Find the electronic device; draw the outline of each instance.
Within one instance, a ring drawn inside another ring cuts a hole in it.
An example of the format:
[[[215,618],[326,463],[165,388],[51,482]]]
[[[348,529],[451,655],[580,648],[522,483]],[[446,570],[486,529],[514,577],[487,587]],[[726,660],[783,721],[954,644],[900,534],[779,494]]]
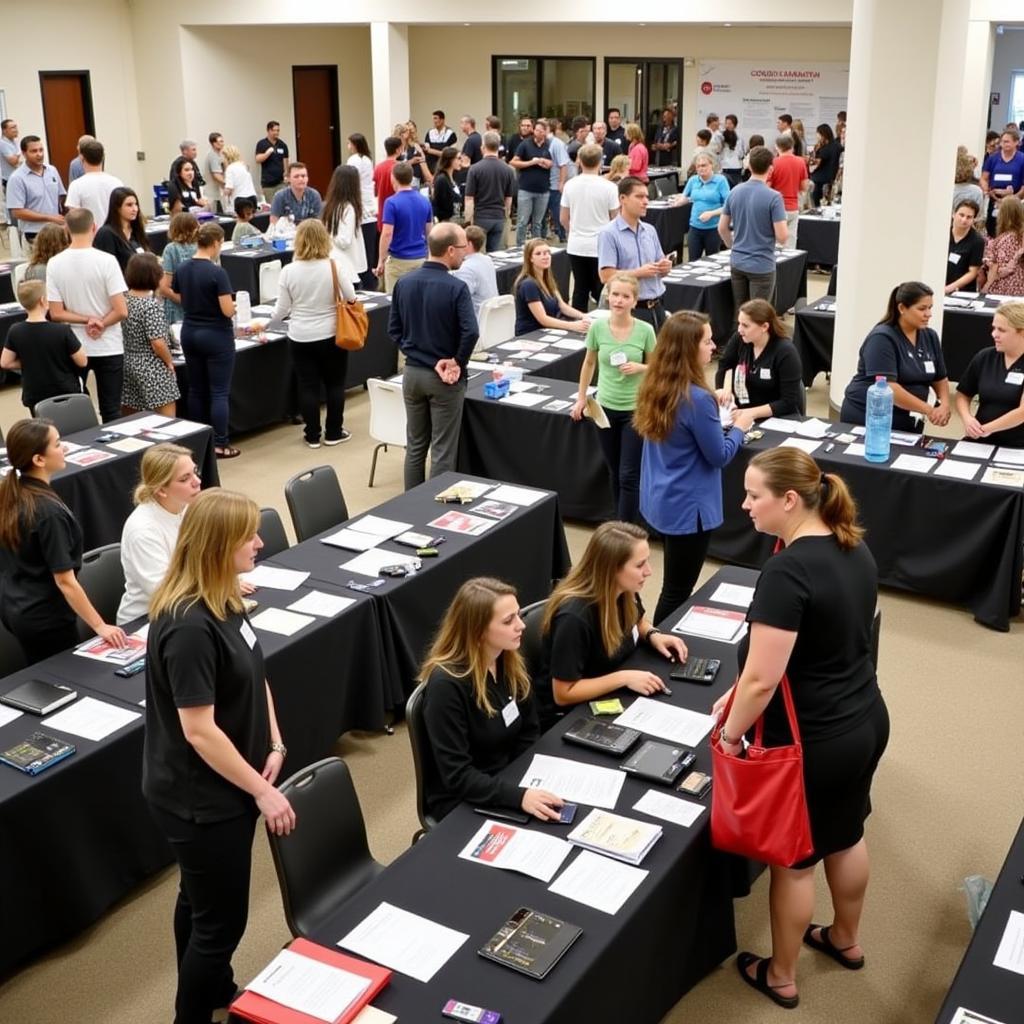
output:
[[[120,677],[128,678],[138,674],[144,671],[146,667],[146,658],[144,656],[128,664],[115,669],[114,674]]]
[[[574,803],[564,803],[560,810],[559,824],[571,824],[574,820],[578,809],[578,805]]]
[[[691,768],[697,759],[692,749],[655,740],[647,740],[619,765],[622,770],[633,775],[666,785],[673,785],[681,774]]]
[[[501,1024],[502,1018],[500,1013],[450,999],[446,1003],[441,1012],[443,1017],[475,1024]]]
[[[691,771],[680,783],[676,790],[698,798],[702,797],[711,789],[712,777],[703,772],[699,771]]]
[[[6,750],[0,751],[0,761],[31,776],[37,775],[48,767],[65,759],[76,752],[76,747],[72,744],[40,732],[35,732],[28,738]]]
[[[621,726],[595,718],[585,718],[574,723],[562,736],[564,741],[616,756],[623,756],[641,737],[641,733],[635,729]]]
[[[396,578],[401,578],[415,572],[416,568],[405,563],[382,566],[379,570],[379,575]]]
[[[670,672],[670,679],[692,682],[704,685],[708,685],[713,682],[720,668],[721,663],[719,659],[711,658],[695,658],[691,657]]]
[[[21,711],[40,716],[45,716],[70,703],[77,699],[78,693],[70,687],[41,680],[31,679],[0,696],[0,702]]]
[[[473,812],[483,816],[522,825],[528,824],[530,820],[530,816],[524,812],[504,808],[482,807],[474,807]]]

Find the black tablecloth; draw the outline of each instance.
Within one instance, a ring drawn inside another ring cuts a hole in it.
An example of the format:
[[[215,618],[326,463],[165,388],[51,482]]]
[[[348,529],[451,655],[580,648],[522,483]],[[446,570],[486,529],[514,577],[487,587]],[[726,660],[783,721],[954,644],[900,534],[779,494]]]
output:
[[[13,282],[13,268],[26,261],[20,259],[11,259],[4,262],[0,271],[0,303],[16,302],[16,297]]]
[[[797,310],[792,341],[800,356],[805,387],[810,387],[818,373],[831,373],[835,319],[835,297],[825,296]]]
[[[512,294],[514,283],[522,270],[522,247],[515,247],[489,253],[496,265],[496,275],[499,294]],[[570,294],[570,267],[568,255],[564,248],[553,248],[551,268],[563,298],[568,301]]]
[[[425,1020],[451,997],[499,1011],[505,1024],[656,1024],[695,983],[736,950],[728,861],[710,851],[707,811],[689,828],[661,822],[665,832],[640,865],[649,875],[617,914],[610,915],[547,891],[545,882],[471,863],[457,856],[484,820],[462,805],[347,903],[313,938],[331,947],[383,901],[469,934],[469,938],[427,984],[396,973],[373,1004],[403,1020]],[[478,957],[476,951],[520,905],[535,908],[582,927],[583,935],[541,983]],[[694,638],[687,642],[695,655],[721,657],[723,665],[712,688],[673,682],[670,703],[707,713],[712,703],[735,679],[736,647]],[[503,773],[518,783],[535,752],[615,768],[614,760],[560,740],[566,726],[587,713],[578,707]],[[632,806],[652,784],[627,777],[615,809],[620,814],[647,820]],[[750,572],[727,567],[693,596],[695,602],[706,603],[718,582],[754,583]],[[630,666],[667,676],[669,664],[645,647],[629,661]],[[564,839],[568,828],[534,822],[530,827]],[[710,772],[707,741],[698,746],[698,768]],[[581,805],[577,822],[590,810]],[[625,704],[634,695],[623,692]]]
[[[840,474],[854,493],[868,545],[877,563],[880,583],[969,608],[979,623],[1006,632],[1010,619],[1020,613],[1024,534],[1024,491],[1011,488],[896,470],[843,454],[846,446],[838,441],[833,452],[825,454],[823,445],[812,455],[823,469]],[[773,540],[755,532],[741,504],[744,498],[743,475],[750,458],[759,451],[778,445],[785,435],[766,430],[764,439],[746,444],[723,472],[724,524],[711,534],[710,556],[736,564],[759,567],[770,552]],[[893,445],[892,458],[914,450]]]
[[[264,243],[260,248],[237,247],[220,255],[221,266],[227,273],[234,290],[248,292],[252,305],[262,302],[259,284],[259,269],[262,265],[278,259],[283,267],[289,264],[295,256],[292,248],[278,250],[268,243]]]
[[[837,264],[840,228],[839,218],[833,219],[825,218],[819,213],[807,213],[799,216],[797,230],[797,244],[801,250],[806,251],[808,264],[831,268]]]
[[[24,321],[27,315],[20,305],[13,309],[0,309],[0,352],[5,347],[8,334],[14,324]],[[20,374],[16,371],[0,371],[0,383],[6,383],[10,382],[17,383],[20,387]]]
[[[994,966],[993,961],[1012,910],[1024,914],[1024,888],[1019,880],[1024,876],[1024,823],[1017,834],[953,982],[936,1020],[936,1024],[949,1024],[959,1006],[993,1018],[1003,1024],[1010,1024],[1021,1019],[1021,1008],[1024,1004],[1024,979],[1017,973]]]
[[[689,203],[678,206],[649,206],[644,220],[654,226],[657,231],[664,252],[669,253],[682,250],[689,228],[691,205]]]

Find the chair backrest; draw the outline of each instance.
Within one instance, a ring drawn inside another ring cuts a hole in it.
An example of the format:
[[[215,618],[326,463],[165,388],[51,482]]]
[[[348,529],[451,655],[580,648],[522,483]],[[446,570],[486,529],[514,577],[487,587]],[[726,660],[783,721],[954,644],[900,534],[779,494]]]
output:
[[[285,485],[285,494],[296,537],[301,542],[350,518],[336,473],[331,466],[318,466],[293,476]]]
[[[259,299],[260,303],[276,302],[279,288],[279,280],[282,269],[282,261],[278,259],[268,261],[260,265],[259,272]]]
[[[0,680],[24,668],[27,664],[23,649],[13,634],[0,623]]]
[[[258,532],[264,546],[255,557],[258,562],[287,550],[289,546],[288,539],[280,516],[275,508],[261,508]]]
[[[55,425],[59,433],[64,436],[97,426],[99,421],[89,395],[80,393],[61,395],[43,400],[36,404],[35,413],[38,418],[50,419]]]
[[[12,271],[12,281],[13,291],[16,298],[18,288],[28,270],[28,262],[23,262],[14,265]]]
[[[91,550],[83,555],[78,580],[93,606],[107,624],[115,623],[119,605],[125,589],[125,577],[120,555],[120,543],[113,543]],[[95,634],[79,617],[78,622],[78,634],[83,641],[89,639]]]
[[[437,825],[437,820],[427,811],[426,802],[427,792],[439,792],[442,784],[429,739],[423,714],[424,693],[427,683],[423,682],[418,685],[408,699],[406,706],[406,721],[415,770],[417,798],[416,803],[418,818],[424,831],[428,831]]]
[[[370,854],[363,815],[347,764],[335,757],[330,757],[308,766],[281,783],[278,788],[289,801],[296,815],[298,826],[289,836],[275,836],[268,831],[268,837],[281,891],[286,920],[293,936],[309,936],[326,917],[382,870]]]
[[[666,175],[654,179],[654,182],[658,197],[662,198],[676,194],[677,190],[677,180],[674,175]]]
[[[659,196],[658,187],[655,179],[648,182],[648,196],[649,200],[656,200]]]
[[[513,295],[499,295],[485,300],[481,305],[478,318],[479,338],[476,346],[478,350],[487,350],[514,337],[515,329],[515,300]]]
[[[526,663],[527,670],[531,679],[535,679],[542,670],[544,661],[543,642],[541,631],[541,622],[546,599],[531,604],[520,609],[520,616],[524,623],[524,631],[521,638],[520,651]]]
[[[404,447],[407,441],[406,430],[406,410],[400,381],[392,381],[380,378],[369,378],[366,383],[369,397],[370,409],[368,432],[372,439],[383,444]]]

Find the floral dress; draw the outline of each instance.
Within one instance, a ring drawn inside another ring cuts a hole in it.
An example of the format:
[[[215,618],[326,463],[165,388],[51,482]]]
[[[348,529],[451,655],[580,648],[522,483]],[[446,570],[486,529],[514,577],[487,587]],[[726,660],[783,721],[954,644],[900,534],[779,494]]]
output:
[[[1005,232],[987,242],[983,258],[987,271],[987,278],[984,291],[995,295],[1024,296],[1024,248],[1014,232]],[[1000,277],[994,276],[997,263],[1002,267],[1012,265],[1010,272]]]
[[[153,352],[151,340],[168,338],[168,328],[164,317],[162,300],[154,297],[141,297],[130,294],[126,295],[128,316],[122,323],[124,350],[124,363],[122,405],[137,410],[154,409],[175,401],[180,397],[176,374]]]

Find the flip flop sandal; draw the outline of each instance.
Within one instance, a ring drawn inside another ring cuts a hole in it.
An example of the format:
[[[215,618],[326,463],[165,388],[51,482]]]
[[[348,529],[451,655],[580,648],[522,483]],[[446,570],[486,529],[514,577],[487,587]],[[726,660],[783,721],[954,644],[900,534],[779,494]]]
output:
[[[865,964],[865,957],[851,958],[844,955],[846,950],[854,947],[839,948],[835,946],[829,937],[830,926],[823,926],[812,923],[805,933],[803,940],[809,947],[828,956],[848,970],[861,970]],[[820,928],[820,939],[813,938],[813,931]]]
[[[779,1006],[788,1009],[796,1008],[799,1003],[799,996],[782,996],[768,983],[767,976],[771,958],[761,958],[749,952],[744,951],[737,954],[736,965],[741,977],[747,984],[770,999]],[[755,976],[751,977],[747,970],[748,966],[757,963]]]
[[[241,451],[239,449],[232,447],[215,448],[215,456],[219,459],[230,459],[235,458],[241,455]]]

